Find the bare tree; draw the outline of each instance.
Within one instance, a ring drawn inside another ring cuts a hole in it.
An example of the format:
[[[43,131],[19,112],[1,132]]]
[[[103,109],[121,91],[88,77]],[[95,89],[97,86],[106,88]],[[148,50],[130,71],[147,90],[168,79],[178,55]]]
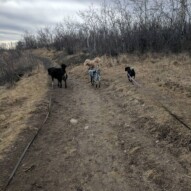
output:
[[[91,5],[87,10],[79,11],[80,21],[68,19],[65,20],[61,23],[56,25],[52,31],[48,28],[40,29],[35,36],[28,33],[24,35],[25,48],[34,48],[38,45],[40,47],[53,47],[59,50],[66,50],[67,54],[72,54],[78,51],[86,50],[90,53],[116,55],[119,53],[130,52],[134,52],[138,51],[143,53],[147,51],[169,51],[178,52],[191,49],[191,0],[113,0],[109,3],[105,0],[103,0],[99,9]]]
[[[37,35],[38,47],[47,47],[45,48],[49,49],[53,41],[53,37],[52,33],[50,29],[50,27],[46,27],[37,31]]]
[[[27,31],[26,31],[24,35],[24,39],[25,47],[26,49],[37,48],[37,41],[35,35],[31,34]]]

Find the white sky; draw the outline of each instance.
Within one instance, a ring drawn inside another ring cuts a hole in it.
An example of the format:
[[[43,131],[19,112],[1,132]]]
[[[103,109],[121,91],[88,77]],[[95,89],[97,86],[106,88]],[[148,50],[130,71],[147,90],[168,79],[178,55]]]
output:
[[[30,32],[34,32],[43,27],[48,26],[53,26],[57,23],[62,22],[64,18],[69,17],[73,18],[71,17],[78,18],[76,13],[80,10],[85,10],[93,3],[95,6],[99,1],[87,0],[33,0],[0,0],[0,43],[14,41],[22,39],[22,35],[26,30]]]

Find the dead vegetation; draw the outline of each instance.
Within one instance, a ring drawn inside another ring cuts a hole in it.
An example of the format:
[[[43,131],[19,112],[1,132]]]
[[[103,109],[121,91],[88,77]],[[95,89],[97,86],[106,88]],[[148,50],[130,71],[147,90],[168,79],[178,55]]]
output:
[[[102,86],[107,89],[109,97],[113,93],[119,101],[119,106],[125,112],[129,110],[133,112],[135,116],[134,122],[139,128],[143,128],[156,137],[156,141],[165,141],[172,144],[176,147],[185,147],[189,152],[191,145],[190,143],[191,139],[191,132],[186,126],[191,127],[191,103],[190,99],[191,79],[191,59],[188,54],[170,55],[150,54],[146,54],[139,57],[135,55],[122,55],[115,59],[107,57],[101,57],[100,61],[102,76]],[[133,66],[137,72],[136,80],[141,86],[140,88],[128,82],[126,73],[124,70],[126,66]],[[83,73],[86,77],[86,68],[79,66],[73,69],[73,71],[79,78]],[[179,122],[182,121],[187,125],[185,126]],[[176,116],[180,121],[179,121],[173,116]],[[88,81],[87,77],[84,78]]]
[[[58,65],[64,64],[68,66],[69,66],[73,67],[82,63],[87,59],[93,59],[93,55],[86,53],[77,53],[73,55],[69,55],[64,51],[56,51],[52,49],[49,50],[45,49],[35,49],[37,50],[33,50],[33,52],[34,54],[39,56],[43,58],[43,57],[46,58],[50,59],[54,64],[60,64]]]
[[[191,131],[174,118],[170,113],[165,110],[164,105],[172,113],[191,127],[191,102],[190,98],[191,88],[191,57],[187,54],[172,55],[158,54],[153,54],[137,55],[125,54],[114,58],[103,56],[99,59],[99,63],[102,76],[102,88],[95,92],[88,82],[87,68],[82,63],[74,66],[72,64],[69,71],[70,78],[79,79],[70,83],[69,88],[65,93],[68,101],[66,106],[64,96],[60,94],[61,89],[54,94],[59,95],[55,104],[61,109],[54,114],[55,119],[60,119],[60,121],[54,121],[69,140],[73,140],[71,128],[66,120],[71,119],[72,115],[81,116],[83,112],[87,114],[81,117],[86,122],[78,128],[74,127],[75,131],[80,131],[75,136],[81,135],[79,140],[87,145],[87,137],[83,137],[82,127],[86,127],[88,119],[85,118],[88,113],[99,125],[99,132],[93,127],[94,136],[92,140],[98,143],[98,152],[93,148],[96,153],[101,153],[99,157],[104,156],[102,148],[118,148],[116,158],[123,155],[123,167],[125,168],[123,177],[131,178],[130,183],[132,187],[136,185],[143,186],[141,190],[180,190],[179,188],[186,191],[190,190],[191,164]],[[47,74],[41,66],[30,76],[25,76],[13,89],[8,89],[2,88],[0,98],[1,102],[0,109],[3,113],[0,117],[0,154],[2,160],[2,154],[17,139],[20,132],[27,128],[35,128],[27,123],[27,119],[34,115],[39,110],[39,114],[47,105],[41,105],[42,109],[37,107],[47,92]],[[52,122],[50,121],[49,135],[40,141],[47,141],[51,146],[53,154],[55,152],[54,143],[48,142],[49,136],[53,135],[52,128],[55,132],[54,141],[61,135],[59,146],[63,147],[62,140],[66,141],[61,133],[51,126]],[[133,66],[136,72],[136,81],[142,86],[138,87],[129,82],[125,70],[125,66]],[[64,56],[60,51],[59,56],[52,51],[44,52],[39,50],[38,54],[55,61]],[[75,148],[73,155],[74,161],[80,161],[75,159],[75,152],[79,151]],[[104,136],[108,133],[106,129],[112,134],[109,138]],[[97,106],[97,113],[92,109],[92,105]],[[102,147],[109,142],[113,147]],[[66,130],[59,125],[64,123],[66,124]],[[65,159],[71,163],[67,168],[71,168],[72,160]],[[32,162],[32,167],[34,164],[33,158],[28,157]],[[83,83],[83,93],[82,91],[80,79]],[[41,144],[43,150],[48,146]],[[114,173],[120,173],[119,166],[115,166],[119,171]],[[111,164],[104,160],[109,168]],[[29,183],[32,177],[28,173]],[[86,91],[93,94],[91,96],[87,95]],[[86,99],[81,98],[85,93]],[[100,115],[102,110],[104,111],[103,116]],[[65,120],[61,114],[67,116]],[[49,159],[51,162],[51,155],[48,154]],[[98,118],[93,118],[95,113]],[[58,153],[58,161],[61,159]],[[48,166],[51,169],[52,162]],[[53,164],[53,168],[57,166],[57,164]],[[100,164],[103,162],[100,157]],[[180,187],[175,188],[175,184]],[[88,100],[89,96],[92,100]],[[86,149],[86,145],[82,148]],[[65,152],[61,153],[65,156]]]
[[[14,85],[16,82],[20,80],[22,76],[26,73],[30,73],[35,67],[37,67],[39,60],[33,55],[32,55],[30,51],[26,51],[24,52],[17,50],[1,50],[0,53],[0,84],[1,86],[6,84],[10,86]]]
[[[17,140],[20,133],[25,129],[35,128],[27,123],[30,118],[37,110],[41,110],[41,111],[46,109],[46,105],[41,104],[41,108],[37,107],[42,102],[46,95],[47,91],[47,74],[43,66],[39,65],[39,67],[34,70],[30,75],[24,75],[22,79],[13,87],[8,89],[4,86],[0,88],[0,159],[4,158],[4,154],[10,146],[14,145],[15,140]]]

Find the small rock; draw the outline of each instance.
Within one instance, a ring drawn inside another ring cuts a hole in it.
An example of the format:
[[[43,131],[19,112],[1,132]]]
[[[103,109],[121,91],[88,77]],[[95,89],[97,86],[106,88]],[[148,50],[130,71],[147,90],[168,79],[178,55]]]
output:
[[[159,143],[159,140],[157,140],[156,143]]]
[[[70,123],[75,125],[76,123],[77,125],[78,121],[77,119],[72,119],[71,118]]]
[[[72,149],[68,151],[68,154],[71,155],[77,151],[77,149]]]
[[[124,127],[129,128],[130,126],[130,125],[126,123],[125,122]]]
[[[89,129],[89,126],[85,126],[84,129],[87,130]]]

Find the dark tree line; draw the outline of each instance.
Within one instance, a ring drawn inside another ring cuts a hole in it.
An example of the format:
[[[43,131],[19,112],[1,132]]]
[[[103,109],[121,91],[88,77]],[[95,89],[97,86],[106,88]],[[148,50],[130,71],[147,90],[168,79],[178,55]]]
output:
[[[73,20],[68,20],[56,25],[54,28],[50,28],[46,27],[38,31],[36,35],[32,34],[26,33],[22,41],[18,42],[17,47],[19,49],[24,49],[43,47],[50,48],[54,48],[57,50],[66,50],[68,54],[72,54],[76,52],[81,51],[99,54],[117,55],[118,53],[133,52],[139,52],[143,53],[147,51],[159,52],[166,51],[174,52],[189,51],[191,50],[191,0],[113,0],[112,3],[104,1],[99,8],[91,6],[85,11],[79,12],[80,20],[72,21]]]

